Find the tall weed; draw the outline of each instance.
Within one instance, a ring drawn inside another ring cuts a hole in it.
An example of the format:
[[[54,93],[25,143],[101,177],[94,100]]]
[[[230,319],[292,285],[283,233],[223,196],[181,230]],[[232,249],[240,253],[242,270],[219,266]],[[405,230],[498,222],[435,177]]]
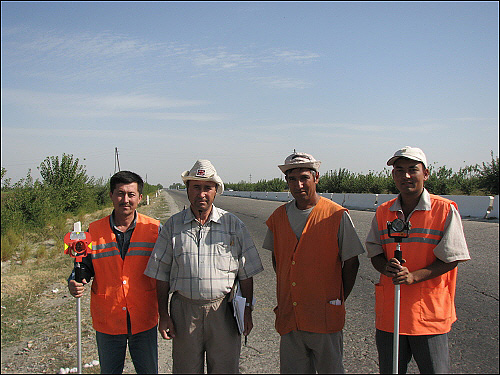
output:
[[[8,229],[5,234],[2,234],[1,239],[1,261],[5,261],[11,258],[15,253],[16,249],[22,241],[23,237],[19,232],[13,229]]]

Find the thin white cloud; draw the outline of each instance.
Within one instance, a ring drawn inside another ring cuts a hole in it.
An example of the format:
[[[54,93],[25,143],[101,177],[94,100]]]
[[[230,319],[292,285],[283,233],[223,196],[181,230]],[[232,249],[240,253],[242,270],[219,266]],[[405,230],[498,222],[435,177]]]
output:
[[[201,67],[208,67],[217,70],[241,68],[252,68],[257,65],[257,61],[252,56],[239,53],[233,53],[227,52],[225,48],[215,48],[217,49],[203,50],[193,50],[191,58],[194,65]]]
[[[190,112],[169,112],[168,109],[184,107],[196,107],[208,104],[208,101],[170,99],[162,97],[142,94],[114,94],[102,95],[49,93],[24,90],[4,89],[2,93],[2,103],[14,105],[30,109],[51,117],[74,118],[100,118],[104,117],[125,118],[140,118],[154,120],[173,120],[194,121],[198,122],[224,120],[230,117],[225,114]]]
[[[445,120],[449,121],[453,121],[468,122],[475,122],[492,121],[496,121],[499,119],[495,118],[490,118],[470,117],[465,117],[463,118],[450,118]],[[438,121],[436,120],[426,120],[429,121]]]
[[[224,46],[207,48],[174,42],[153,42],[110,32],[64,34],[55,30],[42,31],[19,27],[3,30],[4,37],[2,43],[3,62],[6,67],[26,76],[40,78],[53,81],[66,81],[75,82],[92,79],[116,80],[123,77],[132,77],[165,76],[165,69],[182,70],[191,70],[191,75],[211,71],[243,71],[254,74],[255,69],[284,64],[299,65],[316,61],[321,56],[313,52],[282,48],[260,49],[255,46],[245,46],[231,50]],[[288,87],[303,88],[308,85],[299,79],[283,78],[274,82],[274,87]]]
[[[436,129],[444,127],[444,125],[435,123],[436,124],[420,124],[416,126],[380,125],[347,123],[281,123],[283,124],[267,125],[264,127],[269,130],[281,131],[290,130],[324,131],[331,130],[340,130],[362,132],[379,133],[388,132],[392,133],[401,132],[411,132],[426,133]]]
[[[34,139],[42,137],[54,138],[55,137],[60,138],[95,139],[96,133],[94,129],[85,129],[83,128],[70,130],[51,127],[43,128],[3,128],[3,134],[14,137],[25,137],[29,139]],[[114,139],[120,138],[127,139],[150,139],[153,135],[155,138],[168,137],[169,135],[147,130],[125,130],[117,131],[115,130],[99,129],[99,137],[103,139],[105,138]]]
[[[262,86],[270,88],[284,89],[301,89],[311,87],[313,83],[298,79],[290,78],[268,77],[257,77],[250,80],[255,82]]]
[[[292,50],[283,50],[277,49],[272,51],[273,55],[277,58],[281,59],[285,61],[296,62],[310,62],[318,59],[320,56],[319,54],[306,51]]]
[[[97,57],[103,58],[116,57],[137,57],[149,52],[154,52],[165,49],[165,44],[155,43],[132,39],[125,36],[109,33],[101,33],[91,34],[87,33],[77,34],[61,34],[55,31],[49,31],[45,32],[33,32],[23,33],[19,36],[24,39],[19,41],[7,40],[6,50],[23,56],[28,59],[37,59],[45,57],[46,59],[61,58],[67,60],[90,60]]]

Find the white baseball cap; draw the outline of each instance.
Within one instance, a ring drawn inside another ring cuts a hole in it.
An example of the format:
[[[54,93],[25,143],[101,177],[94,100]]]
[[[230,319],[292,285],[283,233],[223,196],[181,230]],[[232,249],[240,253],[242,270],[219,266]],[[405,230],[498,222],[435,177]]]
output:
[[[312,169],[318,172],[321,162],[315,159],[312,155],[304,153],[299,153],[295,152],[288,156],[285,160],[284,165],[277,165],[284,174],[288,170],[298,168],[303,168]]]
[[[200,160],[202,159],[196,161],[190,171],[186,171],[181,174],[182,179],[185,185],[187,180],[208,181],[215,182],[217,185],[217,194],[222,194],[224,190],[224,185],[222,179],[218,176],[216,171],[212,163],[208,160]]]
[[[425,168],[429,167],[428,166],[426,157],[423,151],[419,148],[409,146],[405,146],[405,147],[400,149],[395,152],[393,157],[392,157],[387,161],[387,165],[393,165],[397,159],[401,158],[401,157],[409,159],[418,161],[423,163]]]

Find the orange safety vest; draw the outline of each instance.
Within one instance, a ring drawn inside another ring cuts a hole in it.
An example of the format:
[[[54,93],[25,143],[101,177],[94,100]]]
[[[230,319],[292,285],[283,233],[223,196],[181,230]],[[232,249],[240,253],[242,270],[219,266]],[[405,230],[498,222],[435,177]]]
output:
[[[400,335],[420,335],[441,334],[449,332],[452,324],[456,319],[455,304],[454,304],[457,268],[437,277],[412,285],[400,285]],[[456,202],[434,195],[430,195],[431,203],[431,211],[417,210],[410,216],[411,227],[408,238],[403,239],[401,245],[402,257],[407,261],[404,265],[411,272],[428,266],[437,260],[433,251],[443,236],[445,221],[451,208],[450,203],[457,207]],[[376,329],[388,332],[393,332],[394,326],[394,285],[391,278],[381,274],[379,283],[375,285],[376,303]],[[388,210],[398,197],[381,205],[376,212],[379,233],[384,253],[387,259],[393,258],[396,245],[394,239],[388,237],[387,222],[397,218],[397,212]]]
[[[156,292],[156,280],[143,274],[158,235],[159,221],[137,213],[136,226],[132,234],[129,247],[124,260],[121,256],[117,244],[116,237],[110,226],[110,216],[106,217],[90,224],[89,229],[93,242],[92,261],[95,273],[91,290],[91,311],[93,326],[96,331],[112,335],[127,334],[127,310],[130,316],[132,335],[153,328],[158,322],[158,312]]]
[[[325,198],[321,197],[319,202],[310,213],[299,241],[289,223],[285,205],[280,206],[269,218],[266,223],[273,234],[274,240],[274,253],[276,261],[277,287],[277,297],[278,305],[275,309],[276,317],[275,327],[279,334],[283,335],[295,330],[299,330],[318,333],[330,333],[342,330],[345,322],[345,309],[343,299],[342,268],[339,252],[337,235],[343,212],[348,210]],[[341,300],[341,305],[330,304],[329,301]]]

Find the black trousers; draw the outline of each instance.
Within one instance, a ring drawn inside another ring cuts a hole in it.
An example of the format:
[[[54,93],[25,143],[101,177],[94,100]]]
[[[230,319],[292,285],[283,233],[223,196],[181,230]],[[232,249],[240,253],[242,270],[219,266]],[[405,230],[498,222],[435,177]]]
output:
[[[110,335],[96,331],[96,335],[101,373],[106,374],[121,374],[123,371],[127,344],[128,342],[129,351],[137,374],[158,374],[158,360],[157,329],[155,325],[152,329],[135,334]]]
[[[399,335],[399,353],[398,374],[406,374],[408,365],[413,356],[421,373],[435,374],[438,373],[449,373],[449,357],[448,334],[414,336],[404,335]],[[376,343],[378,351],[380,373],[392,373],[393,357],[393,333],[377,330],[376,333]]]

